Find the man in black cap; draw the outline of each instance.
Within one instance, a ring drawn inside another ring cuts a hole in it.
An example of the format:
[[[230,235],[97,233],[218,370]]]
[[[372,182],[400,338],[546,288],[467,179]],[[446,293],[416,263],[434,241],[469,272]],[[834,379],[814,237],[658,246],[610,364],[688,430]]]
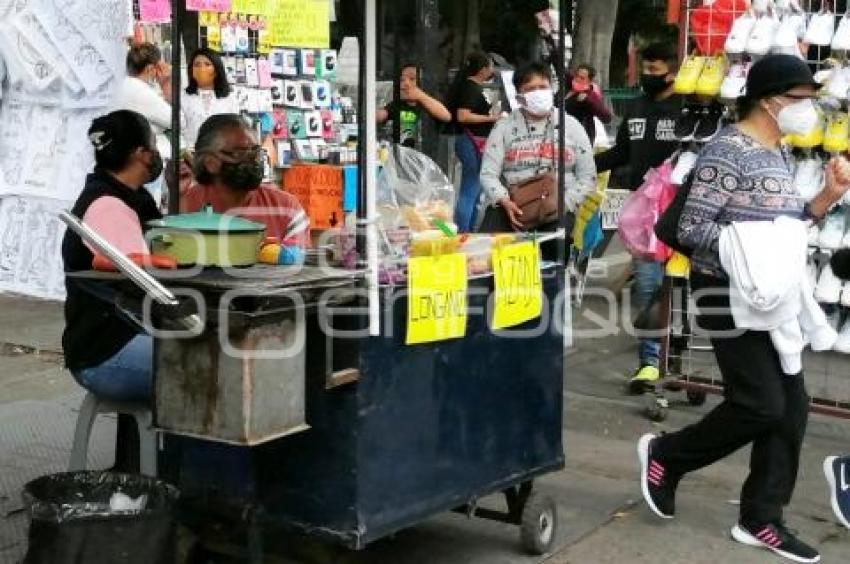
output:
[[[699,422],[677,432],[659,436],[645,434],[638,443],[642,492],[651,510],[665,519],[674,517],[676,487],[683,476],[724,458],[746,445],[752,444],[750,474],[742,488],[739,520],[732,530],[733,539],[743,544],[766,549],[796,562],[812,563],[820,561],[819,552],[798,539],[783,523],[783,510],[793,496],[809,405],[802,373],[787,373],[769,332],[736,328],[729,300],[729,278],[719,260],[720,230],[734,222],[770,221],[780,216],[817,219],[842,198],[850,185],[850,164],[843,158],[833,159],[827,166],[825,188],[807,204],[800,198],[793,180],[790,154],[780,145],[783,135],[808,133],[819,121],[814,101],[819,87],[806,64],[792,55],[771,55],[754,64],[748,77],[746,94],[738,101],[739,122],[722,130],[701,152],[688,198],[679,220],[679,242],[693,250],[690,281],[699,312],[696,324],[709,334],[724,384],[724,401]]]

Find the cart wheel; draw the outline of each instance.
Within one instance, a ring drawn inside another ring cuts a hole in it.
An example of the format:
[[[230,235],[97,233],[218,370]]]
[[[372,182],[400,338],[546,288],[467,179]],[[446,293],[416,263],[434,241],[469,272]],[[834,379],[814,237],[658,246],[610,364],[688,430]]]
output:
[[[695,406],[701,406],[706,403],[707,397],[707,393],[703,391],[697,390],[688,390],[686,393],[687,399],[690,405]]]
[[[557,513],[555,501],[549,496],[542,495],[538,492],[532,492],[524,505],[522,512],[520,530],[521,542],[524,550],[533,555],[542,555],[550,552],[554,544],[557,526]]]

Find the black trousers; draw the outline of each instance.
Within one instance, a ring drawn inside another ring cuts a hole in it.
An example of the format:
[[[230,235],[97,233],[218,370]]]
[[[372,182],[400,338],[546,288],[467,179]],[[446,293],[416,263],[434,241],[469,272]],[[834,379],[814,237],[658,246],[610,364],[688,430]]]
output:
[[[740,513],[741,523],[756,525],[781,520],[784,507],[790,502],[797,478],[801,448],[808,418],[809,398],[806,392],[802,374],[790,376],[783,373],[778,355],[767,332],[749,331],[734,337],[712,337],[711,341],[724,384],[724,401],[699,422],[675,433],[663,435],[657,443],[656,454],[674,476],[683,475],[711,464],[752,443],[749,475],[742,487]],[[726,331],[735,328],[730,314],[724,313],[708,316],[700,314],[697,320],[700,328],[715,331]],[[697,298],[697,308],[729,308],[728,295]],[[694,291],[706,288],[725,288],[724,281],[693,274],[691,280]]]

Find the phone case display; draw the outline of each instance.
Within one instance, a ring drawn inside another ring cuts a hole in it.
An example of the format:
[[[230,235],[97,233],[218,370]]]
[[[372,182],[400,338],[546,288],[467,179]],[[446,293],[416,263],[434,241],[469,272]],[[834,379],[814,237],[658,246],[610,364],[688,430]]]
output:
[[[263,44],[263,38],[268,39],[265,17],[236,14],[202,12],[199,16],[199,33],[202,45],[221,49],[228,80],[233,86],[240,110],[252,118],[259,131],[276,143],[286,142],[283,148],[276,148],[271,162],[284,169],[296,160],[340,162],[355,153],[347,144],[356,134],[357,118],[350,100],[340,99],[335,86],[338,64],[338,53],[332,49],[312,49]]]

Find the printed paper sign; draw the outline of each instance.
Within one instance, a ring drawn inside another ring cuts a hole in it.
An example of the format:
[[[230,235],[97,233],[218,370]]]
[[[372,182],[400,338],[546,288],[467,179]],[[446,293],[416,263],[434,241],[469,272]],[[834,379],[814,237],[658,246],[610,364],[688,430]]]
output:
[[[269,13],[270,32],[272,45],[278,46],[316,48],[328,48],[330,43],[329,4],[326,0],[277,0]]]
[[[513,327],[541,316],[543,305],[539,250],[537,244],[532,241],[494,248],[493,261],[495,285],[495,304],[492,329],[497,330]]]
[[[231,0],[186,0],[186,10],[193,11],[229,12],[231,11]]]
[[[410,258],[408,265],[408,317],[406,343],[410,345],[434,342],[464,337],[466,332],[467,316],[467,260],[465,254],[452,254],[439,256]]]
[[[604,230],[617,230],[619,223],[619,217],[623,206],[626,200],[633,192],[623,189],[609,189],[605,191],[606,198],[601,207],[600,211],[602,226]]]
[[[171,0],[139,0],[139,7],[140,21],[148,23],[166,23],[171,21]]]
[[[232,5],[231,10],[233,13],[244,14],[254,14],[256,15],[267,14],[274,9],[275,0],[232,0]]]

